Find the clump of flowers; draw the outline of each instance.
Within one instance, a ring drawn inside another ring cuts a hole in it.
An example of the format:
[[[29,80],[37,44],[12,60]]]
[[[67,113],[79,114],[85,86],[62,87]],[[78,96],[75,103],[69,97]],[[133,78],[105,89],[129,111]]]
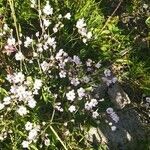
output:
[[[39,6],[35,0],[31,0],[31,7],[38,12],[40,31],[35,32],[35,35],[25,36],[20,32],[21,37],[20,40],[12,36],[9,36],[5,45],[6,54],[9,54],[8,57],[13,55],[13,62],[15,67],[12,66],[13,72],[7,74],[6,81],[7,92],[4,94],[0,104],[1,121],[3,122],[0,139],[3,143],[6,138],[10,139],[14,137],[10,135],[17,131],[22,134],[20,138],[21,142],[17,145],[20,149],[25,148],[32,148],[34,144],[37,148],[41,148],[45,146],[51,148],[50,139],[52,139],[52,132],[56,137],[65,149],[65,146],[56,132],[53,127],[53,124],[59,130],[59,123],[63,124],[67,122],[76,123],[72,119],[74,120],[81,115],[85,118],[84,122],[88,122],[88,118],[95,119],[100,118],[99,104],[102,100],[92,98],[93,86],[100,83],[101,79],[99,78],[101,71],[101,61],[96,62],[96,61],[89,58],[83,61],[79,54],[70,55],[68,49],[65,49],[65,43],[61,44],[60,37],[63,32],[66,25],[64,20],[71,21],[73,15],[69,12],[65,14],[55,14],[55,11],[48,0],[44,5]],[[92,39],[92,32],[88,30],[84,17],[75,21],[77,23],[73,26],[73,30],[78,32],[78,40],[84,44],[85,48]],[[111,75],[110,70],[104,70],[105,77],[104,79],[108,86],[112,83],[116,83],[116,78],[108,79]],[[120,120],[114,111],[109,108],[107,112],[116,123]],[[5,124],[8,120],[13,127],[16,121],[19,125],[15,128],[10,126],[11,133],[5,131]],[[27,48],[33,54],[29,59],[24,52]],[[1,36],[6,35],[4,31],[10,30],[6,24],[3,28],[4,32]],[[38,123],[43,121],[42,126]],[[19,124],[19,118],[21,120]],[[45,133],[49,131],[49,134]],[[37,145],[40,141],[40,145]]]
[[[76,24],[76,26],[78,30],[78,32],[81,36],[84,43],[88,43],[86,42],[92,38],[92,32],[88,32],[86,26],[87,26],[85,22],[84,18],[80,19],[79,19]]]
[[[118,123],[119,119],[119,116],[114,112],[113,108],[109,107],[109,109],[108,107],[106,111],[109,116],[114,122],[114,123]],[[112,127],[112,123],[109,123],[110,127],[111,125],[111,130],[114,131],[118,128],[114,125]]]
[[[104,71],[104,77],[102,77],[103,83],[104,81],[107,85],[108,86],[109,86],[117,82],[117,78],[112,75],[111,70],[107,69],[105,70]]]

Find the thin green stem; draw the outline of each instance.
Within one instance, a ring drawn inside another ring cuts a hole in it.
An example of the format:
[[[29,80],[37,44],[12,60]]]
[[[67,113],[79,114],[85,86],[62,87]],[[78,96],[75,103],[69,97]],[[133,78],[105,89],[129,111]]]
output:
[[[12,15],[14,22],[17,36],[18,44],[19,51],[21,51],[21,48],[19,43],[20,43],[19,33],[17,25],[17,21],[15,12],[14,7],[14,1],[13,0],[9,0],[10,7],[11,9]]]
[[[105,28],[108,24],[111,19],[116,12],[120,6],[122,2],[122,0],[120,0],[120,1],[116,8],[111,15],[107,20],[103,27],[102,28],[100,32],[101,33]]]
[[[62,145],[65,150],[68,150],[64,143],[63,142],[60,138],[59,136],[52,126],[50,126],[51,131],[53,132],[56,137]]]
[[[9,0],[10,7],[12,14],[13,19],[14,21],[16,32],[18,43],[18,47],[20,52],[21,50],[20,43],[19,32],[17,24],[16,13],[15,15],[14,5],[14,1],[13,0]],[[22,66],[23,62],[21,60],[20,62],[20,69],[22,72]]]

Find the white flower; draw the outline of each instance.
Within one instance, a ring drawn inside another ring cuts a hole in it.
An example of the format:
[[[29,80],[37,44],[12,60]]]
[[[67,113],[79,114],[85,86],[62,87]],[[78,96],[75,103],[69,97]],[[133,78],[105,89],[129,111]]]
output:
[[[79,57],[75,55],[74,54],[73,59],[74,63],[77,65],[81,65],[81,62]]]
[[[99,102],[103,102],[104,100],[104,98],[103,98],[99,100]]]
[[[21,39],[20,41],[19,39],[18,44],[21,45],[22,43]]]
[[[110,116],[112,119],[113,120],[117,123],[119,120],[119,116],[114,112],[110,114]]]
[[[92,32],[88,32],[86,36],[88,38],[86,39],[91,39],[92,35]]]
[[[33,95],[31,91],[25,91],[25,95],[24,93],[26,101],[28,101],[32,99],[33,99]]]
[[[66,76],[66,72],[63,70],[62,69],[59,73],[60,78],[65,78]]]
[[[58,17],[60,20],[62,17],[62,15],[60,13]]]
[[[95,99],[91,99],[90,104],[93,106],[91,107],[95,107],[98,103],[99,102]]]
[[[116,126],[111,126],[111,130],[114,131],[116,130]]]
[[[83,82],[88,83],[90,80],[91,79],[87,76],[84,76],[82,79]]]
[[[65,60],[62,62],[61,62],[58,64],[61,69],[65,69],[64,68],[66,64]],[[62,73],[65,73],[66,76],[66,73],[62,70]]]
[[[49,35],[45,33],[44,36],[45,41],[47,38],[48,40]]]
[[[78,89],[77,92],[79,97],[81,98],[85,96],[85,89],[83,89],[82,87]]]
[[[43,23],[45,27],[48,27],[51,23],[49,20],[43,19]]]
[[[16,73],[14,75],[13,82],[16,83],[22,83],[25,79],[25,77],[23,73],[21,72]]]
[[[75,111],[76,111],[76,109],[74,105],[71,105],[68,109],[71,113]]]
[[[54,27],[53,30],[54,33],[57,33],[58,32],[58,28],[56,27]]]
[[[101,63],[99,61],[95,66],[96,68],[100,68],[101,67]]]
[[[14,76],[10,74],[7,74],[6,80],[7,79],[11,84],[13,82],[13,78]]]
[[[5,106],[3,103],[0,103],[0,110],[2,110]]]
[[[72,90],[67,93],[66,94],[67,99],[71,101],[73,101],[75,98],[75,94],[74,90]]]
[[[43,52],[43,50],[42,45],[43,47],[42,43],[38,43],[37,46],[37,51],[39,52]]]
[[[85,104],[85,109],[87,110],[91,110],[94,106],[95,108],[98,103],[99,102],[95,99],[91,99],[91,101],[89,103],[88,100]]]
[[[7,43],[9,45],[15,45],[15,38],[10,37],[12,38],[8,38]]]
[[[92,117],[96,119],[99,115],[97,111],[95,111],[92,113]]]
[[[76,27],[79,29],[81,29],[86,26],[86,23],[84,22],[84,18],[80,19],[79,19],[76,24]]]
[[[43,13],[47,15],[52,15],[53,13],[53,8],[49,5],[49,1],[46,2],[48,3],[44,6],[43,11]]]
[[[60,105],[62,104],[59,102],[57,104],[56,102],[54,108],[61,112],[63,112],[63,107],[62,109]]]
[[[62,56],[64,53],[63,49],[60,49],[59,52],[58,51],[55,57],[57,60],[61,60],[62,58]]]
[[[42,86],[42,80],[38,79],[35,79],[34,85],[34,89],[35,89],[39,90]]]
[[[111,76],[111,71],[108,69],[107,68],[104,72],[105,77],[107,77]]]
[[[79,79],[77,78],[72,78],[71,80],[71,84],[75,86],[78,86],[76,85],[80,84]]]
[[[50,145],[50,140],[49,139],[45,139],[44,142],[45,145],[48,146]]]
[[[36,88],[33,92],[34,95],[38,95],[39,94],[37,89]]]
[[[106,112],[108,113],[113,120],[117,123],[119,121],[119,117],[113,110],[113,108],[107,108]]]
[[[17,92],[17,87],[18,86],[15,85],[11,86],[10,92],[13,94],[16,94]]]
[[[28,101],[28,105],[30,108],[34,108],[35,107],[37,102],[33,99],[31,99]]]
[[[19,52],[15,54],[15,59],[18,61],[24,60],[25,58],[21,51],[19,51]]]
[[[72,14],[68,13],[63,17],[65,18],[69,20],[70,20],[71,16],[71,15]]]
[[[3,28],[6,32],[9,28],[7,24],[4,24]]]
[[[28,112],[26,108],[27,107],[22,106],[19,106],[18,110],[17,108],[17,113],[22,116],[26,115]]]
[[[112,122],[109,122],[109,126],[112,126]]]
[[[56,47],[56,42],[54,37],[51,38],[50,36],[47,41],[47,45],[48,44],[54,48]]]
[[[110,107],[106,109],[106,112],[109,114],[113,113],[113,108]]]
[[[39,32],[36,32],[35,36],[36,34],[36,37],[39,37]]]
[[[146,102],[150,103],[150,97],[146,97]]]
[[[24,46],[27,47],[31,44],[33,40],[29,37],[26,37],[26,41],[24,42]]]
[[[41,67],[43,71],[44,72],[48,71],[49,67],[49,63],[48,63],[45,61],[44,60],[41,64]]]
[[[86,61],[86,65],[89,67],[91,67],[92,63],[92,61],[93,60],[89,59]]]
[[[86,35],[87,37],[87,29],[85,28],[80,28],[82,29],[78,29],[78,33],[82,35],[80,36],[87,38]]]
[[[38,53],[34,52],[33,53],[33,57],[38,57]]]
[[[34,128],[36,131],[40,131],[41,126],[39,125],[33,125],[36,127]]]
[[[35,129],[31,129],[33,130],[30,130],[28,137],[29,140],[34,140],[36,138],[37,134],[37,130]]]
[[[14,87],[16,88],[14,92],[15,92],[14,95],[15,93],[18,98],[20,102],[21,101],[22,101],[26,99],[28,95],[28,91],[27,93],[26,88],[24,85],[19,85],[21,86]],[[12,92],[12,91],[11,90],[11,92]]]
[[[61,23],[60,28],[63,28],[64,26],[64,24],[62,24]]]
[[[91,110],[92,108],[92,107],[88,101],[85,103],[85,109],[87,110]]]
[[[116,83],[117,82],[117,78],[115,77],[114,77],[111,79],[112,83]]]
[[[24,148],[28,148],[29,144],[30,144],[29,141],[23,141],[22,144],[23,149]]]
[[[47,43],[43,45],[44,50],[47,50],[48,48],[48,47]]]
[[[25,125],[25,129],[28,131],[32,129],[32,123],[28,121]]]
[[[4,105],[9,105],[11,103],[11,99],[8,95],[7,97],[4,97],[3,102]]]
[[[143,8],[147,9],[149,6],[147,4],[143,4]]]
[[[83,43],[87,43],[87,39],[85,38],[82,39]]]

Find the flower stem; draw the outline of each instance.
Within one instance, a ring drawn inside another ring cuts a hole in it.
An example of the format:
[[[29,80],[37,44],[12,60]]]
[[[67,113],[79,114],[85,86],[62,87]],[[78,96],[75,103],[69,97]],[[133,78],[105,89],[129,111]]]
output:
[[[64,143],[63,142],[60,138],[58,134],[56,132],[52,126],[50,126],[51,131],[53,132],[56,137],[62,145],[65,150],[68,150]]]

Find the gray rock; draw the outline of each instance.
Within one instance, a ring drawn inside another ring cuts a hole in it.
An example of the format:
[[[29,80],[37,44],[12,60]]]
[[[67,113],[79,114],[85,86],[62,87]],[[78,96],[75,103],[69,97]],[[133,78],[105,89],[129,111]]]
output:
[[[111,126],[104,122],[100,123],[101,124],[97,127],[91,127],[86,137],[87,140],[96,145],[97,144],[98,145],[101,143],[105,144],[104,143],[108,145],[108,149],[113,150],[132,150],[136,149],[141,150],[145,150],[149,148],[145,147],[138,147],[138,146],[142,141],[146,141],[148,139],[149,133],[145,130],[148,128],[145,128],[140,119],[139,115],[136,111],[135,109],[132,109],[126,106],[130,103],[130,100],[128,96],[117,82],[109,87],[102,85],[94,91],[94,96],[98,91],[97,95],[103,96],[104,98],[105,94],[107,94],[113,103],[116,110],[115,110],[120,119],[118,123],[113,123],[116,127],[118,128],[114,131],[111,130]],[[112,120],[107,115],[102,119],[106,120],[110,120],[112,122]]]
[[[139,118],[138,114],[135,110],[131,109],[126,111],[121,111],[117,113],[120,119],[118,123],[116,124],[112,124],[114,125],[118,128],[114,131],[111,130],[111,126],[107,125],[109,124],[102,123],[97,127],[91,127],[86,137],[87,140],[94,145],[106,144],[110,150],[136,150],[140,144],[144,141],[148,139],[147,131],[144,128]],[[145,150],[146,150],[146,146],[145,148],[144,145],[140,148],[142,148]],[[107,115],[105,119],[109,120],[109,117],[108,119]]]
[[[108,87],[105,83],[102,83],[102,84],[96,87],[94,87],[93,96],[94,97],[98,99],[104,98],[105,97],[107,93]]]
[[[126,94],[122,88],[119,84],[120,83],[114,83],[116,84],[112,84],[109,88],[108,86],[108,90],[107,92],[110,99],[114,105],[117,109],[121,109],[123,108],[128,104],[130,104],[130,100],[127,94]]]

